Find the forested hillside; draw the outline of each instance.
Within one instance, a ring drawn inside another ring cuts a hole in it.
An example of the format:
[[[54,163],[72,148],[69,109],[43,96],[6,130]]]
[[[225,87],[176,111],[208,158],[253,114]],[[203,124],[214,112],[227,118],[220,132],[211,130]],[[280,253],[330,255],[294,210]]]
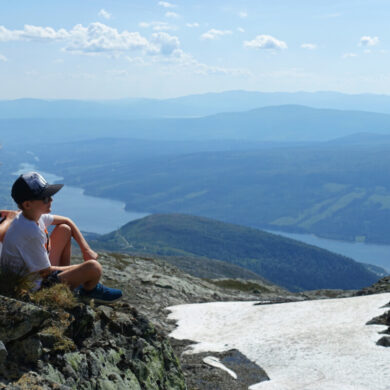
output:
[[[252,150],[243,142],[241,150],[193,153],[197,145],[182,144],[182,149],[173,150],[174,144],[157,143],[146,146],[140,142],[113,140],[67,144],[39,152],[41,167],[50,167],[55,172],[64,176],[66,183],[83,187],[91,194],[124,201],[128,210],[153,213],[177,212],[209,217],[229,222],[255,227],[298,232],[310,232],[324,237],[354,241],[390,243],[390,171],[390,145],[387,137],[366,137],[362,135],[323,144],[289,147],[254,145],[258,149]],[[227,146],[234,149],[234,143]],[[109,152],[115,147],[116,153]]]
[[[369,285],[379,279],[375,275],[368,271],[360,264],[352,260],[316,247],[311,246],[292,240],[258,230],[204,218],[185,215],[171,214],[169,215],[153,215],[128,223],[118,230],[102,236],[97,240],[91,242],[93,246],[100,249],[120,251],[132,253],[151,253],[160,255],[201,256],[207,258],[223,260],[248,269],[276,284],[294,291],[328,288],[354,289]]]

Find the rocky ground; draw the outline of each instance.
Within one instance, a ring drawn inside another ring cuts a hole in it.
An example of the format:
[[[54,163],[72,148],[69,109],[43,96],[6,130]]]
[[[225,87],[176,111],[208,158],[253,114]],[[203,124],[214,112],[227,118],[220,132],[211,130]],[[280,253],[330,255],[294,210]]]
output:
[[[167,307],[178,304],[217,301],[246,300],[256,301],[263,304],[312,299],[320,299],[390,291],[390,280],[385,280],[362,292],[326,290],[294,294],[262,280],[204,280],[189,275],[166,262],[153,258],[121,254],[101,253],[99,258],[104,270],[104,284],[123,289],[124,295],[122,302],[113,307],[78,304],[73,308],[64,311],[37,306],[0,297],[0,383],[0,388],[19,389],[45,388],[52,389],[133,389],[246,390],[248,385],[268,379],[267,375],[262,369],[235,350],[213,355],[239,376],[235,380],[227,372],[206,364],[203,360],[208,354],[184,354],[191,341],[170,339],[166,336],[175,328],[175,323],[167,320]],[[385,315],[373,320],[390,326],[390,312]],[[389,329],[381,345],[387,345]],[[75,256],[74,261],[79,262],[82,258]],[[10,322],[10,309],[14,320]],[[173,353],[180,359],[180,366]],[[59,333],[53,330],[60,329]]]
[[[189,275],[170,264],[151,257],[138,257],[120,254],[101,254],[100,260],[105,270],[106,283],[118,286],[124,290],[126,296],[125,300],[136,307],[164,332],[167,334],[174,329],[176,323],[168,321],[166,307],[187,303],[197,303],[215,301],[231,301],[244,300],[257,301],[263,304],[315,299],[349,297],[359,293],[355,291],[335,290],[324,290],[308,291],[301,293],[291,293],[279,287],[262,280],[204,280]],[[189,390],[247,390],[248,385],[268,379],[267,375],[262,369],[235,350],[220,354],[212,353],[217,357],[229,368],[236,372],[238,376],[237,380],[233,379],[230,375],[220,369],[211,367],[203,362],[205,354],[189,354],[183,353],[191,342],[171,339],[171,344],[180,360]],[[390,282],[386,281],[372,288],[371,293],[390,291]]]
[[[220,280],[213,282],[191,276],[170,264],[155,258],[147,257],[138,257],[125,254],[101,253],[99,259],[104,269],[104,275],[103,282],[108,285],[121,288],[124,292],[124,300],[135,307],[161,329],[167,333],[174,329],[175,324],[168,321],[166,307],[180,304],[209,302],[213,301],[252,300],[265,300],[271,302],[306,299],[304,296],[293,294],[279,287],[266,282],[241,280],[231,288],[226,288]],[[230,286],[227,279],[225,285]]]
[[[0,389],[22,390],[45,389],[80,389],[85,390],[94,389],[153,390],[186,389],[185,380],[178,361],[169,342],[161,333],[157,332],[148,320],[127,303],[117,304],[113,307],[103,306],[95,307],[76,302],[58,305],[38,305],[0,296]],[[74,296],[69,292],[70,298]]]

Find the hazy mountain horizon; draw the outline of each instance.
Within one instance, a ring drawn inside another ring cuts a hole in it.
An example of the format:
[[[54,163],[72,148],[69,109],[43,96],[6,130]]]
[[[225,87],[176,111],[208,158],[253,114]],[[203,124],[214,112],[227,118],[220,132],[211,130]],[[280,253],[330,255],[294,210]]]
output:
[[[282,105],[258,108],[242,112],[228,112],[193,118],[140,118],[126,119],[110,118],[28,118],[0,119],[0,128],[3,132],[2,144],[20,142],[21,136],[26,144],[35,143],[41,143],[40,136],[47,142],[61,142],[110,137],[119,138],[134,138],[147,140],[186,141],[234,140],[268,142],[320,142],[361,133],[390,135],[390,115],[386,114],[370,112],[333,109],[322,109],[299,105]]]
[[[0,119],[15,118],[108,118],[127,119],[143,117],[198,117],[227,112],[240,112],[269,106],[292,105],[302,105],[315,108],[364,111],[390,114],[390,95],[363,93],[365,94],[351,94],[329,91],[307,92],[263,92],[240,90],[232,90],[228,91],[186,95],[167,99],[143,98],[128,98],[105,100],[55,99],[24,98],[9,100],[0,100]]]

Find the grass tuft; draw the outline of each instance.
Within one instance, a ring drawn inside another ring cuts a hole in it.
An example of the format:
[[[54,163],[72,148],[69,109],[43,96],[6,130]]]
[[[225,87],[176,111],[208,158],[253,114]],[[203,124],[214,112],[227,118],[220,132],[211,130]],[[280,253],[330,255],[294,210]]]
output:
[[[58,327],[54,326],[52,326],[45,329],[45,334],[53,336],[56,340],[56,341],[53,347],[55,351],[66,351],[64,352],[72,351],[76,349],[76,347],[73,341],[69,338],[64,335],[62,330]]]
[[[69,287],[65,283],[56,284],[49,288],[43,288],[31,294],[31,300],[36,303],[40,305],[52,308],[56,308],[71,309],[77,305],[77,301]]]

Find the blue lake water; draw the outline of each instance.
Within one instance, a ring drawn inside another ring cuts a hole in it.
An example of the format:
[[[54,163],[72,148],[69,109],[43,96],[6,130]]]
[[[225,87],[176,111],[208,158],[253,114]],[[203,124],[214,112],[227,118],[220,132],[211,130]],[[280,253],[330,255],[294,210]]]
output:
[[[142,218],[149,214],[145,213],[131,212],[125,210],[125,203],[118,201],[86,195],[85,196],[84,190],[80,188],[69,186],[65,183],[64,187],[53,197],[52,212],[54,214],[66,216],[72,219],[82,231],[102,234],[110,232],[131,221],[137,219]],[[34,170],[39,172],[49,183],[57,183],[61,182],[62,178],[54,174],[37,170],[32,164],[21,164],[19,170],[14,174],[19,174]]]
[[[351,258],[359,262],[371,264],[381,267],[390,272],[390,246],[388,245],[368,244],[362,243],[333,240],[321,238],[311,234],[305,234],[289,233],[278,231],[269,231],[269,232],[290,238],[334,252]]]
[[[110,232],[131,221],[148,215],[148,213],[130,212],[125,210],[125,205],[123,202],[85,195],[84,190],[80,188],[69,186],[65,185],[54,197],[52,205],[52,213],[69,217],[76,222],[80,229],[87,232],[91,232],[103,234]],[[289,233],[278,231],[270,231],[277,234],[323,248],[328,250],[351,258],[360,262],[376,265],[385,269],[390,273],[390,246],[340,241],[321,238],[308,234],[301,234]],[[41,171],[39,171],[49,183],[61,182],[62,178],[54,174]],[[19,171],[14,174],[18,174],[37,169],[32,164],[21,164]]]

